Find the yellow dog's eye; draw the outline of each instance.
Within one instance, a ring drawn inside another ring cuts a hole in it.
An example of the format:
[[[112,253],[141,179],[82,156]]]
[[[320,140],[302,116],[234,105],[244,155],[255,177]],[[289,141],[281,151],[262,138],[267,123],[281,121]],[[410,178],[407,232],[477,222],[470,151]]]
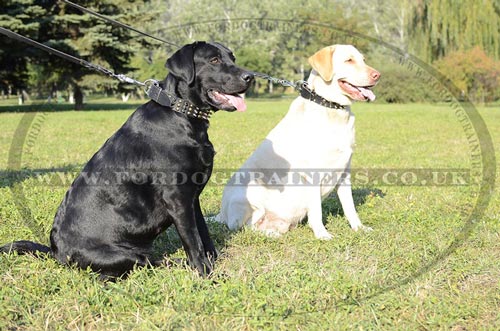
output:
[[[217,64],[221,63],[220,59],[218,57],[215,57],[211,58],[209,62],[212,64]]]
[[[354,59],[350,58],[345,61],[347,63],[353,63],[354,61]]]

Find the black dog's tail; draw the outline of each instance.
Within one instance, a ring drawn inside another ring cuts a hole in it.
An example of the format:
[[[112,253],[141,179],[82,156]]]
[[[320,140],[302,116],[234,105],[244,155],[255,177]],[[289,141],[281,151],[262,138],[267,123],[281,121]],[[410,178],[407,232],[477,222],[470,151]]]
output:
[[[37,256],[41,253],[48,254],[52,253],[50,247],[38,243],[22,240],[24,241],[18,241],[7,244],[0,247],[0,252],[6,253],[15,252],[19,254],[33,254]]]

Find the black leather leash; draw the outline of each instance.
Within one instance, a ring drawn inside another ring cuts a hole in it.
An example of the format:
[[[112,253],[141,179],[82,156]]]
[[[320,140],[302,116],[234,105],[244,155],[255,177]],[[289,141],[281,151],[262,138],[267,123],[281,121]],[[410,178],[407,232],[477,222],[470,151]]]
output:
[[[162,89],[159,82],[153,79],[150,79],[144,82],[141,82],[122,74],[116,74],[112,71],[99,65],[91,63],[85,60],[73,56],[43,44],[4,28],[0,27],[0,33],[5,35],[10,38],[20,41],[48,52],[49,53],[60,57],[64,59],[116,79],[122,82],[144,87],[145,91],[149,98],[153,100],[162,106],[171,107],[174,111],[185,114],[191,117],[206,120],[208,121],[212,112],[211,110],[202,110],[189,102],[168,93]]]

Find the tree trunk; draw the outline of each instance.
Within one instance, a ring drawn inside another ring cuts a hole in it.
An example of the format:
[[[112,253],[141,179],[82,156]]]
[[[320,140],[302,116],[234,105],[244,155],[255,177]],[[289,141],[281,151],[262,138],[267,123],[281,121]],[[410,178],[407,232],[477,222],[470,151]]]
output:
[[[84,105],[83,102],[83,94],[81,89],[76,83],[74,86],[74,90],[75,110],[82,110]]]
[[[32,101],[31,100],[29,93],[27,93],[27,91],[23,89],[21,92],[24,100],[28,101]]]
[[[74,104],[74,93],[72,88],[69,88],[68,91],[68,101],[70,104]]]
[[[126,102],[124,103],[128,102],[128,101],[130,97],[130,93],[122,93],[121,98],[122,98],[122,102]]]
[[[18,91],[18,105],[23,105],[25,100],[24,99],[24,93],[23,95],[22,91]]]

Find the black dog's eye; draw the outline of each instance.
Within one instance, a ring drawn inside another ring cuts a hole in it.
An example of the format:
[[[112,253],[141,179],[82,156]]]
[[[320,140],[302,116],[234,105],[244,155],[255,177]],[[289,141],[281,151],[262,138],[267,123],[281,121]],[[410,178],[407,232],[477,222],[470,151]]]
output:
[[[218,57],[215,57],[211,58],[209,62],[212,64],[217,64],[221,63],[221,61]]]

